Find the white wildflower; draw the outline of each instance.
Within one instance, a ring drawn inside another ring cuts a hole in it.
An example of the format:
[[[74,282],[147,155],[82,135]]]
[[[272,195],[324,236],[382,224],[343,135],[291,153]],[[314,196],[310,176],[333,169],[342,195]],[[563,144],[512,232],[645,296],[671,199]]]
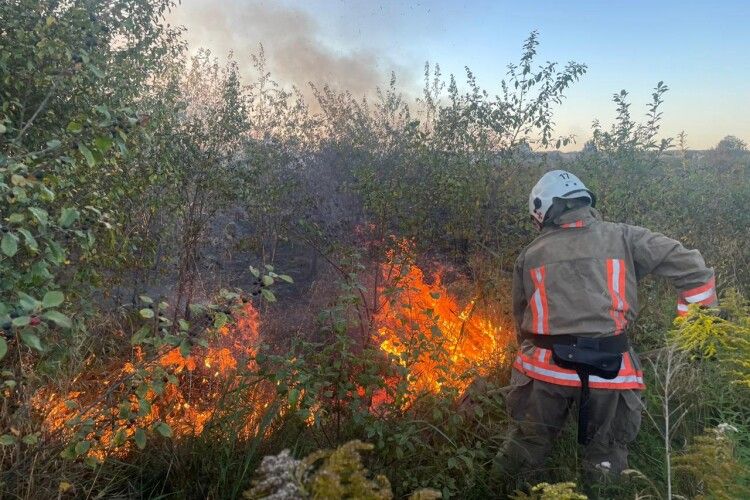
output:
[[[264,457],[255,475],[252,488],[244,494],[245,498],[252,499],[285,500],[295,500],[304,498],[303,490],[297,480],[296,475],[302,461],[294,459],[290,454],[289,450],[284,450],[279,454]]]
[[[722,423],[717,426],[718,433],[724,434],[728,432],[738,432],[738,429],[734,426],[730,424],[726,423]]]

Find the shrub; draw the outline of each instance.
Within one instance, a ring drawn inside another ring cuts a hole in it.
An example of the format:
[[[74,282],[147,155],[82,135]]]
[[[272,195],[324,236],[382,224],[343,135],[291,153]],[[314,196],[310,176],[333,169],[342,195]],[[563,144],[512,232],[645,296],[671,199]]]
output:
[[[314,452],[302,460],[297,460],[291,457],[288,450],[282,451],[279,455],[265,457],[257,471],[252,488],[243,494],[246,499],[269,499],[280,500],[296,498],[328,499],[335,500],[350,498],[369,500],[389,500],[393,498],[390,483],[385,476],[380,475],[370,478],[367,469],[363,466],[360,452],[373,449],[372,445],[355,440],[344,444],[334,450],[321,450]],[[423,489],[414,492],[409,498],[415,500],[429,500],[441,498],[440,493],[434,490]]]

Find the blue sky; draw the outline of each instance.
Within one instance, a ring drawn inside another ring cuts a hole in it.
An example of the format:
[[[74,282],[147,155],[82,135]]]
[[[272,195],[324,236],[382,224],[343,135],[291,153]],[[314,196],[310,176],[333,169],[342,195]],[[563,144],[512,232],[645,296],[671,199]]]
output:
[[[394,69],[406,87],[418,92],[424,61],[439,62],[444,74],[464,75],[463,66],[469,66],[487,90],[496,90],[509,62],[517,61],[522,42],[534,28],[540,32],[539,60],[565,61],[574,60],[587,64],[588,72],[568,93],[568,97],[557,113],[558,132],[577,134],[579,146],[589,137],[593,118],[609,124],[615,114],[610,95],[624,88],[631,92],[634,117],[642,116],[652,88],[661,79],[670,87],[664,108],[663,133],[674,136],[682,129],[688,133],[688,146],[695,148],[711,147],[724,136],[731,133],[750,143],[750,1],[582,1],[558,2],[543,0],[520,2],[314,0],[292,1],[231,0],[223,2],[183,0],[176,19],[188,28],[190,44],[213,47],[220,52],[231,47],[240,53],[262,40],[272,62],[276,54],[280,62],[271,68],[299,85],[308,73],[313,81],[319,69],[331,63],[326,75],[358,90],[359,82],[371,83],[374,74],[384,78]],[[303,55],[309,48],[316,63],[307,65]],[[212,16],[224,16],[224,21],[214,26]],[[286,48],[276,51],[275,43]]]

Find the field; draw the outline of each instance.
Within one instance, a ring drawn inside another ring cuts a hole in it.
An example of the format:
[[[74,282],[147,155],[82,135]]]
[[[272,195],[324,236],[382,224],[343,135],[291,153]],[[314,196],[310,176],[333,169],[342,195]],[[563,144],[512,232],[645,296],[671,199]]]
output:
[[[670,89],[660,81],[646,110],[631,109],[626,91],[613,95],[614,126],[593,125],[593,138],[572,154],[557,151],[574,139],[556,135],[553,116],[566,91],[587,73],[585,63],[540,63],[536,57],[539,35],[532,31],[499,89],[478,88],[473,74],[443,77],[437,65],[426,65],[423,95],[409,101],[395,80],[364,99],[333,87],[285,88],[269,73],[263,52],[221,61],[205,50],[190,56],[180,31],[163,23],[167,0],[109,0],[96,3],[19,0],[0,3],[0,391],[0,498],[267,498],[438,498],[487,498],[491,493],[520,498],[593,498],[743,498],[750,494],[750,244],[750,153],[742,140],[729,136],[708,151],[690,150],[687,137],[661,138],[661,109]],[[557,167],[575,172],[595,193],[605,219],[650,227],[699,250],[715,270],[721,305],[718,309],[691,309],[689,316],[675,321],[676,292],[667,281],[646,279],[640,283],[640,318],[630,334],[644,361],[648,383],[644,418],[626,479],[606,484],[584,485],[573,421],[563,433],[546,468],[497,482],[488,469],[510,431],[503,396],[516,343],[510,312],[510,282],[515,256],[536,236],[525,207],[529,190],[543,173]]]

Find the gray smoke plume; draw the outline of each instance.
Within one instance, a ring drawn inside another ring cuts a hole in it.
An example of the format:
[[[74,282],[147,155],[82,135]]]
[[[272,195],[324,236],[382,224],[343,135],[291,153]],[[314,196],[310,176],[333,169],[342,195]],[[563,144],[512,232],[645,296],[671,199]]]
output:
[[[183,0],[171,13],[168,20],[171,24],[182,25],[188,29],[185,35],[192,51],[202,47],[211,49],[216,55],[223,56],[232,50],[243,69],[247,74],[251,67],[249,56],[259,51],[259,44],[263,44],[270,71],[276,80],[305,88],[308,82],[319,84],[326,83],[340,90],[349,90],[355,95],[371,94],[376,85],[386,84],[391,71],[395,71],[400,81],[409,81],[407,70],[395,64],[371,48],[360,48],[353,50],[341,51],[325,46],[321,39],[320,27],[310,15],[301,10],[277,4],[269,4],[254,0],[229,0],[221,1],[199,0]]]

